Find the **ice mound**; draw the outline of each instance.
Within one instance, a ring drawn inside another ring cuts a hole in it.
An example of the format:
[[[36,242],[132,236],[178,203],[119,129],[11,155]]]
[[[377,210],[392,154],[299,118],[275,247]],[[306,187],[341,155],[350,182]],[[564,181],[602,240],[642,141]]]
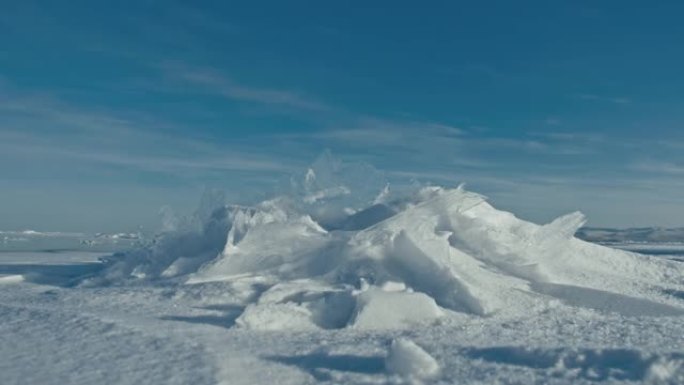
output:
[[[345,166],[325,154],[298,179],[291,180],[289,193],[253,206],[229,206],[213,195],[208,196],[193,220],[161,235],[146,247],[112,258],[106,271],[92,282],[119,282],[134,279],[169,279],[188,284],[222,282],[237,291],[257,285],[259,290],[244,289],[244,311],[234,324],[247,329],[330,329],[348,327],[363,329],[402,328],[417,324],[433,324],[452,312],[470,315],[521,314],[553,308],[559,304],[628,315],[670,316],[684,314],[684,308],[676,296],[666,294],[684,292],[684,264],[625,252],[580,241],[573,234],[586,222],[582,213],[573,213],[541,226],[518,219],[512,214],[495,209],[483,196],[460,188],[422,187],[400,192],[393,192],[380,173],[365,166]]]

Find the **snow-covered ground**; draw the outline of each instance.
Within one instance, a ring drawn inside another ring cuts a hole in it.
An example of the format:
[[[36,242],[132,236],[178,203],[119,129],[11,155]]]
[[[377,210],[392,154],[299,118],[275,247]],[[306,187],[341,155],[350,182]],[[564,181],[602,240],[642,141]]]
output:
[[[229,282],[215,282],[190,285],[159,283],[97,287],[62,287],[72,281],[68,271],[78,274],[93,266],[94,255],[63,253],[0,253],[0,371],[3,384],[261,384],[266,383],[289,384],[331,383],[368,384],[402,383],[402,378],[387,367],[385,362],[394,340],[407,339],[420,347],[439,364],[439,374],[423,381],[427,383],[510,384],[551,383],[564,384],[632,382],[682,384],[684,366],[684,317],[654,313],[631,315],[593,309],[558,300],[549,302],[548,307],[513,317],[452,314],[434,325],[388,330],[339,329],[298,331],[287,329],[271,331],[236,327],[236,321],[244,311],[244,295]],[[415,371],[430,370],[431,366],[411,368],[411,353],[407,363],[399,359],[399,364]],[[31,273],[40,274],[48,284],[32,281]],[[670,293],[684,303],[683,291]]]
[[[2,384],[421,384],[483,384],[684,383],[684,263],[672,257],[644,255],[581,241],[573,236],[585,219],[575,212],[540,227],[494,208],[482,196],[461,189],[426,187],[395,193],[383,185],[374,174],[324,162],[313,167],[291,185],[293,192],[251,207],[227,205],[209,196],[193,218],[180,221],[155,238],[119,253],[53,252],[0,252],[0,371]],[[350,175],[366,175],[365,180],[350,179]]]

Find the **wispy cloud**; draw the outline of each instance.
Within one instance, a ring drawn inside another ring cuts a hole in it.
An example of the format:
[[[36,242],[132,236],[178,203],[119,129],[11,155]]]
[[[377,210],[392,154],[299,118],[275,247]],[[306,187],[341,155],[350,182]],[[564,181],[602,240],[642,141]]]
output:
[[[560,131],[552,131],[550,132],[533,132],[527,133],[531,136],[543,138],[550,140],[558,141],[571,142],[601,142],[604,140],[604,136],[599,134],[587,133],[580,132]]]
[[[636,171],[643,172],[660,174],[679,175],[684,175],[684,164],[671,162],[655,161],[643,161],[632,164],[631,168]]]
[[[265,88],[241,84],[213,69],[201,68],[192,68],[176,64],[168,64],[164,68],[171,77],[189,83],[206,91],[234,101],[257,103],[313,111],[331,111],[332,107],[321,101],[311,97],[305,96],[298,92],[290,90]]]
[[[618,97],[604,96],[593,94],[577,94],[576,97],[580,99],[590,101],[605,102],[615,104],[628,104],[632,103],[632,99],[625,97]]]
[[[527,135],[545,144],[540,150],[559,155],[586,155],[597,152],[601,148],[605,149],[607,145],[615,144],[614,141],[609,143],[603,135],[591,133],[564,131],[552,131],[548,132],[529,132]]]
[[[558,126],[562,124],[562,123],[561,119],[554,117],[549,117],[545,119],[544,120],[544,124],[551,126]]]
[[[54,165],[60,162],[80,162],[84,165],[96,164],[125,167],[140,171],[149,171],[181,176],[196,172],[229,171],[282,172],[292,169],[292,163],[282,159],[277,159],[267,153],[256,151],[247,144],[233,145],[187,135],[187,130],[183,131],[167,123],[141,113],[124,116],[106,111],[78,108],[51,97],[28,95],[11,95],[4,93],[0,97],[3,102],[0,106],[3,116],[0,120],[0,154],[5,158],[22,159],[21,164],[36,164]]]
[[[412,121],[399,121],[363,116],[355,119],[345,128],[332,127],[315,133],[305,134],[310,137],[323,140],[331,140],[377,146],[412,146],[425,139],[440,139],[448,141],[458,141],[464,133],[463,129],[439,123]]]
[[[292,171],[295,167],[284,160],[277,160],[244,152],[232,151],[228,154],[221,154],[216,145],[210,152],[202,154],[191,154],[186,151],[183,157],[166,155],[154,153],[154,149],[148,154],[125,153],[119,149],[93,149],[61,143],[57,146],[47,144],[31,143],[4,140],[0,145],[0,151],[5,156],[9,155],[34,162],[39,161],[59,162],[70,161],[86,162],[90,165],[94,163],[105,165],[125,167],[140,171],[159,172],[177,176],[186,175],[190,172],[207,171],[222,171],[279,172]],[[184,148],[179,143],[178,150]]]
[[[664,147],[666,148],[680,150],[684,150],[684,140],[658,140],[653,143],[656,146]]]
[[[470,140],[470,144],[481,147],[483,149],[508,149],[537,152],[542,151],[549,151],[550,149],[548,144],[538,140],[524,138],[520,139],[514,138],[489,137],[485,138],[477,138]]]

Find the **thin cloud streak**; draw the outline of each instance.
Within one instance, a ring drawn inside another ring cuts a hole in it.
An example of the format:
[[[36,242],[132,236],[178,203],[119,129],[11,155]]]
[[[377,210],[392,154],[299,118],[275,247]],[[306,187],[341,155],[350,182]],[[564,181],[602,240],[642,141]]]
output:
[[[173,134],[169,129],[169,125],[147,116],[139,115],[134,119],[98,111],[78,109],[52,98],[34,97],[13,97],[2,95],[7,102],[0,106],[0,111],[5,111],[4,121],[0,121],[0,155],[11,165],[11,159],[30,160],[33,165],[39,160],[52,166],[61,162],[83,161],[116,166],[128,167],[141,171],[152,171],[178,175],[191,171],[229,171],[284,172],[292,169],[292,163],[281,159],[276,160],[274,156],[253,151],[247,146],[239,147]]]
[[[392,121],[384,119],[364,117],[360,117],[348,125],[348,128],[330,128],[312,133],[296,134],[292,136],[327,141],[337,141],[349,144],[388,147],[414,147],[416,143],[421,143],[427,140],[438,139],[449,142],[458,142],[465,132],[458,128],[438,123],[409,121],[403,122]]]
[[[191,68],[175,65],[167,65],[165,69],[171,77],[190,83],[207,91],[235,101],[248,102],[279,106],[288,107],[302,110],[317,111],[331,111],[332,108],[323,102],[315,99],[304,96],[294,91],[288,90],[274,89],[257,87],[240,84],[214,70],[198,68]]]
[[[169,157],[156,154],[144,155],[107,151],[91,151],[80,148],[66,149],[61,146],[54,146],[14,143],[0,143],[0,151],[5,156],[10,155],[20,158],[27,158],[31,160],[43,160],[52,162],[67,161],[83,161],[99,163],[105,165],[129,167],[141,171],[160,172],[175,175],[182,174],[183,171],[239,171],[262,172],[283,172],[295,170],[295,166],[282,161],[264,159],[247,154],[230,151],[232,155],[213,155],[189,158]]]
[[[563,142],[580,142],[601,143],[605,142],[605,136],[598,134],[584,133],[561,131],[551,131],[549,132],[529,132],[528,135],[541,138],[548,140]]]
[[[579,94],[575,96],[580,99],[589,101],[606,102],[616,104],[631,104],[632,100],[626,97],[610,97],[602,96],[594,94]]]
[[[684,164],[672,163],[673,162],[651,161],[642,161],[644,162],[639,162],[632,165],[632,169],[635,171],[664,174],[675,175],[684,175]]]

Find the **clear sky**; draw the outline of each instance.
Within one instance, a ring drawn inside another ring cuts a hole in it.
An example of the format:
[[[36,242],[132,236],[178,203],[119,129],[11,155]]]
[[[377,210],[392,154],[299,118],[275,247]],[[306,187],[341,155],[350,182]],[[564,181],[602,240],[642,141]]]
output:
[[[574,209],[587,213],[591,226],[684,226],[684,2],[680,1],[271,1],[26,1],[3,2],[0,14],[0,230],[16,229],[108,231],[155,225],[160,206],[169,205],[181,211],[192,209],[206,186],[226,189],[233,200],[250,201],[269,190],[273,180],[302,169],[326,147],[343,159],[369,161],[396,180],[412,178],[448,185],[465,182],[474,190],[489,196],[494,204],[529,220],[544,221]]]

